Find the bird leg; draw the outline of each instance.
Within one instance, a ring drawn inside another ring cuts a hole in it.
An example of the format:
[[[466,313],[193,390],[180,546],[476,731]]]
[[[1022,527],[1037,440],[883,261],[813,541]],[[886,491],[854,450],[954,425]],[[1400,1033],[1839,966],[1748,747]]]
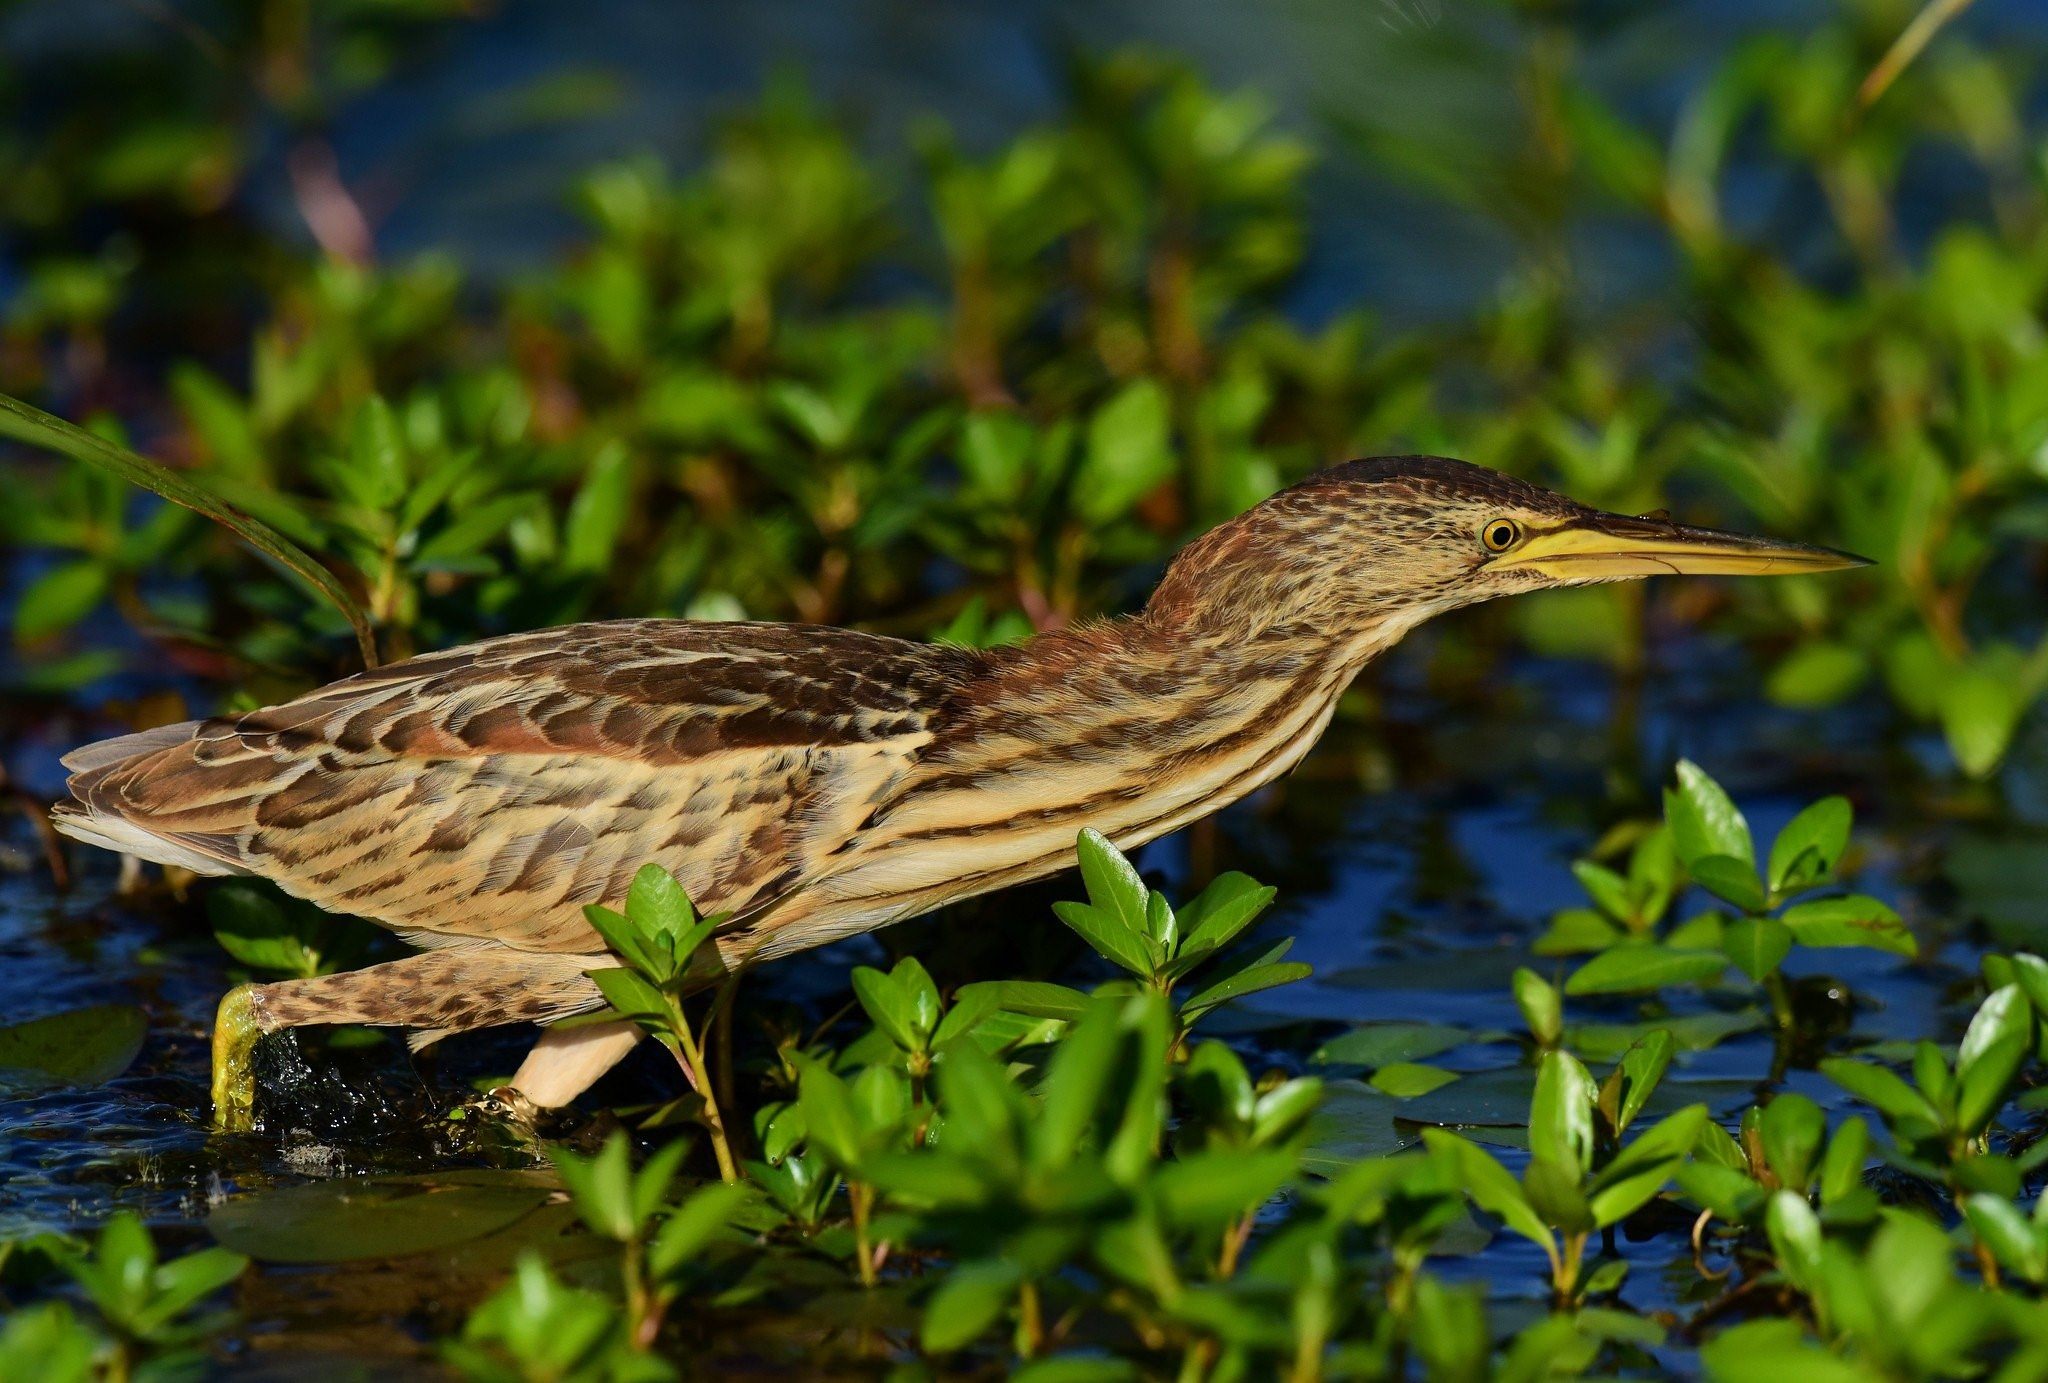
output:
[[[286,1028],[318,1024],[360,1024],[454,1032],[524,1021],[550,1021],[601,1007],[604,1000],[584,971],[605,967],[609,957],[525,951],[489,944],[429,950],[357,971],[236,988],[223,998],[215,1022],[212,1082],[216,1128],[243,1132],[253,1127],[254,1092],[252,1056],[259,1036]],[[600,1066],[584,1083],[602,1073]]]
[[[254,1085],[253,1060],[256,1044],[264,1030],[257,1017],[254,998],[259,986],[244,984],[229,990],[218,1005],[212,1038],[211,1088],[215,1128],[225,1132],[246,1132],[254,1127]]]
[[[535,1105],[546,1109],[567,1105],[628,1054],[644,1034],[637,1023],[624,1020],[548,1030],[544,1033],[521,1065],[510,1084]]]

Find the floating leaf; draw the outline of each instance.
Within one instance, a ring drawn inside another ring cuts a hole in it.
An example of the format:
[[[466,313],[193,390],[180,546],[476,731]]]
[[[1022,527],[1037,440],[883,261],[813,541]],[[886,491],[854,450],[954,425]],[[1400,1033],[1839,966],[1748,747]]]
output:
[[[1398,1062],[1423,1061],[1470,1042],[1492,1040],[1496,1034],[1476,1034],[1460,1028],[1422,1022],[1390,1022],[1365,1025],[1325,1042],[1310,1059],[1322,1065],[1354,1065],[1376,1068]]]
[[[109,1003],[60,1012],[0,1027],[0,1081],[12,1082],[23,1077],[30,1083],[50,1082],[84,1086],[101,1084],[123,1073],[139,1054],[148,1023],[142,1010],[134,1005]]]
[[[207,1218],[208,1228],[223,1245],[259,1260],[286,1263],[338,1262],[399,1257],[448,1247],[501,1231],[548,1202],[556,1193],[556,1182],[545,1173],[525,1171],[458,1170],[440,1174],[339,1178],[236,1197],[217,1206]]]
[[[1427,1065],[1405,1062],[1395,1062],[1382,1067],[1372,1075],[1369,1082],[1373,1087],[1398,1098],[1406,1098],[1426,1094],[1456,1081],[1458,1077],[1455,1073]]]

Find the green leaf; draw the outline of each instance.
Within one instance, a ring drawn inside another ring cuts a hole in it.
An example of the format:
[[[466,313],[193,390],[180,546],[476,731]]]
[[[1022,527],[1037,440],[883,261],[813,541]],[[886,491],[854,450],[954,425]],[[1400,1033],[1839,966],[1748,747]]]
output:
[[[1540,1046],[1548,1047],[1555,1046],[1562,1032],[1562,1000],[1556,988],[1528,968],[1517,968],[1511,980],[1515,1001],[1532,1035]]]
[[[1692,871],[1696,861],[1713,856],[1726,856],[1746,865],[1754,872],[1755,851],[1747,822],[1723,789],[1696,764],[1682,759],[1676,768],[1676,788],[1665,792],[1665,815],[1680,860]]]
[[[1325,1092],[1324,1081],[1315,1077],[1296,1077],[1266,1091],[1258,1097],[1253,1114],[1252,1138],[1255,1144],[1264,1145],[1293,1137],[1323,1105]]]
[[[2048,1018],[2048,961],[2029,953],[2018,953],[2009,958],[2010,981],[2019,983],[2028,996],[2038,1015]]]
[[[1818,1063],[1820,1072],[1850,1094],[1883,1113],[1890,1121],[1922,1124],[1929,1129],[1938,1129],[1943,1121],[1928,1100],[1895,1073],[1882,1067],[1846,1058],[1827,1058]]]
[[[1611,869],[1592,861],[1580,860],[1572,864],[1572,872],[1597,907],[1608,916],[1618,920],[1629,920],[1635,911],[1630,894],[1628,881]]]
[[[1218,876],[1195,898],[1177,912],[1182,939],[1174,969],[1176,974],[1185,973],[1195,962],[1223,948],[1256,919],[1271,902],[1277,890],[1257,883],[1243,873],[1229,872]]]
[[[639,868],[629,886],[625,910],[626,916],[642,937],[660,938],[672,948],[697,925],[697,914],[681,884],[661,865],[650,863]],[[679,953],[677,961],[687,958]]]
[[[208,1230],[227,1248],[264,1262],[325,1263],[398,1257],[447,1248],[502,1231],[546,1205],[558,1193],[554,1178],[541,1172],[462,1169],[415,1176],[376,1176],[335,1178],[234,1196],[214,1207],[206,1221]]]
[[[1604,1228],[1624,1221],[1661,1192],[1683,1162],[1683,1149],[1619,1158],[1614,1167],[1597,1182],[1588,1202],[1592,1218],[1598,1227]],[[1680,1128],[1696,1132],[1696,1124],[1707,1116],[1704,1106],[1692,1106],[1698,1116],[1690,1116],[1690,1110],[1669,1117],[1682,1120]]]
[[[1149,978],[1152,973],[1152,960],[1142,932],[1132,931],[1110,914],[1090,904],[1063,901],[1054,904],[1054,914],[1102,956],[1138,978]]]
[[[68,1010],[0,1027],[0,1088],[49,1082],[77,1086],[101,1085],[125,1072],[141,1051],[148,1024],[143,1010],[130,1004],[109,1003]]]
[[[616,546],[629,517],[634,471],[631,455],[623,443],[615,439],[599,447],[585,467],[581,483],[564,517],[560,563],[564,570],[577,573],[600,573],[614,560]]]
[[[1101,833],[1090,828],[1080,831],[1077,840],[1077,856],[1089,903],[1136,935],[1146,935],[1148,891],[1130,861]]]
[[[997,1323],[1024,1282],[1021,1266],[1004,1258],[963,1263],[947,1271],[926,1305],[919,1338],[922,1348],[931,1353],[946,1353],[965,1348]]]
[[[634,1238],[640,1222],[635,1210],[628,1143],[623,1133],[614,1132],[596,1154],[586,1157],[562,1148],[550,1149],[550,1157],[563,1182],[571,1191],[577,1211],[594,1232],[621,1242]]]
[[[1795,1092],[1782,1092],[1764,1106],[1758,1121],[1758,1130],[1767,1163],[1784,1186],[1803,1193],[1807,1190],[1826,1134],[1826,1117],[1818,1105],[1806,1097]]]
[[[1092,414],[1086,430],[1086,444],[1073,484],[1073,502],[1079,515],[1091,524],[1103,524],[1125,515],[1141,498],[1171,478],[1176,464],[1170,444],[1170,412],[1167,396],[1156,381],[1141,378],[1123,388]]]
[[[1868,1125],[1860,1116],[1842,1121],[1829,1141],[1819,1172],[1819,1189],[1822,1206],[1830,1206],[1861,1189],[1868,1156],[1869,1142]]]
[[[1422,1061],[1471,1042],[1484,1040],[1488,1035],[1440,1024],[1417,1022],[1385,1022],[1366,1024],[1329,1040],[1314,1052],[1309,1061],[1319,1065],[1354,1065],[1375,1068],[1398,1062]]]
[[[1658,1028],[1643,1035],[1626,1050],[1607,1081],[1614,1086],[1616,1098],[1610,1101],[1604,1085],[1601,1096],[1603,1107],[1608,1108],[1612,1127],[1617,1136],[1626,1131],[1656,1090],[1669,1066],[1677,1044],[1670,1030]]]
[[[851,1091],[845,1082],[820,1062],[806,1060],[801,1067],[798,1104],[804,1115],[810,1145],[822,1153],[841,1171],[855,1173],[860,1166],[865,1150],[860,1121]]]
[[[1955,1068],[1958,1076],[1965,1079],[1996,1047],[2010,1040],[2028,1041],[2032,1036],[2034,1024],[2033,1012],[2019,984],[2015,982],[2001,987],[1987,996],[1973,1016],[1958,1049]]]
[[[1744,917],[1731,922],[1724,934],[1723,948],[1730,959],[1752,980],[1760,982],[1775,971],[1789,953],[1793,940],[1791,930],[1777,919],[1766,917]]]
[[[1859,947],[1883,950],[1907,957],[1918,955],[1915,937],[1896,912],[1878,900],[1858,895],[1800,902],[1784,910],[1780,917],[1799,944],[1814,947]]]
[[[1214,1226],[1264,1205],[1292,1180],[1297,1159],[1291,1148],[1260,1151],[1221,1149],[1191,1153],[1159,1168],[1151,1185],[1169,1225],[1185,1227]]]
[[[1196,994],[1181,1007],[1184,1020],[1191,1021],[1228,1001],[1307,978],[1312,972],[1312,967],[1302,961],[1251,965],[1232,974]]]
[[[1570,1172],[1574,1183],[1590,1169],[1595,1143],[1595,1110],[1599,1092],[1589,1073],[1576,1058],[1561,1050],[1550,1050],[1542,1055],[1530,1110],[1529,1137],[1532,1156],[1551,1161]]]
[[[1724,855],[1708,855],[1688,861],[1688,871],[1697,884],[1746,913],[1762,912],[1766,904],[1765,892],[1752,863]]]
[[[1251,1080],[1242,1060],[1224,1042],[1204,1041],[1195,1048],[1181,1076],[1179,1084],[1195,1116],[1208,1126],[1225,1128],[1248,1125],[1252,1119],[1257,1100]]]
[[[910,1025],[922,1043],[927,1042],[934,1036],[940,1020],[942,1002],[937,986],[923,965],[915,957],[906,956],[897,961],[890,974],[907,1001]]]
[[[1646,943],[1622,945],[1594,957],[1568,977],[1563,991],[1570,996],[1646,991],[1673,985],[1703,982],[1718,978],[1729,963],[1726,955],[1718,951],[1681,949]]]
[[[302,919],[288,912],[273,895],[248,886],[230,886],[211,889],[206,900],[208,919],[218,943],[238,962],[255,970],[278,972],[298,979],[318,975],[322,959],[302,934]]]
[[[585,918],[609,949],[637,973],[659,983],[670,977],[644,944],[640,929],[625,916],[601,905],[591,904],[584,907]]]
[[[1457,1074],[1436,1067],[1406,1062],[1395,1062],[1382,1067],[1371,1076],[1369,1082],[1373,1087],[1398,1098],[1405,1098],[1427,1093],[1458,1080]]]
[[[1853,693],[1870,673],[1870,658],[1864,650],[1840,643],[1815,642],[1801,644],[1771,671],[1764,686],[1769,699],[1781,705],[1815,710],[1836,705]]]
[[[1562,956],[1600,951],[1628,939],[1629,934],[1618,924],[1592,908],[1568,908],[1555,913],[1546,932],[1533,943],[1532,950],[1539,956]]]
[[[1975,1053],[1966,1072],[1959,1075],[1955,1125],[1966,1135],[1977,1136],[2004,1104],[2008,1091],[2032,1047],[2031,1034],[1998,1038]]]
[[[207,1297],[224,1288],[242,1275],[249,1265],[250,1258],[222,1247],[213,1247],[196,1251],[162,1264],[156,1271],[155,1294],[143,1318],[146,1325],[158,1327],[167,1324]]]
[[[699,1188],[665,1219],[649,1246],[648,1259],[650,1268],[658,1278],[672,1277],[703,1249],[753,1194],[745,1185],[717,1182]]]
[[[109,473],[214,520],[287,569],[306,586],[331,602],[353,628],[366,667],[378,665],[374,633],[367,617],[334,575],[272,528],[239,512],[188,478],[87,431],[5,395],[0,395],[0,435],[56,452]]]
[[[1804,1197],[1788,1190],[1779,1190],[1772,1195],[1765,1212],[1766,1230],[1780,1268],[1794,1285],[1812,1294],[1820,1282],[1822,1231],[1818,1218]]]
[[[14,636],[17,644],[26,645],[64,631],[92,612],[105,596],[110,581],[107,569],[96,560],[82,559],[56,566],[36,579],[16,599],[14,609]]]
[[[1087,994],[1069,987],[1039,981],[992,981],[963,985],[956,994],[956,1006],[987,1002],[1000,1009],[1029,1016],[1071,1021],[1079,1018],[1087,1009],[1091,1001]]]
[[[667,1018],[666,1004],[660,992],[635,972],[622,968],[610,968],[585,972],[606,1000],[621,1017],[660,1023]]]
[[[1050,1167],[1064,1166],[1078,1154],[1089,1130],[1097,1124],[1105,1094],[1108,1090],[1123,1046],[1119,1022],[1122,1001],[1104,998],[1095,1000],[1055,1050],[1044,1083],[1044,1100],[1030,1131],[1034,1153]]]
[[[1540,1245],[1553,1246],[1554,1238],[1545,1222],[1539,1217],[1520,1186],[1506,1168],[1476,1144],[1446,1130],[1426,1127],[1421,1135],[1432,1152],[1447,1163],[1473,1203],[1502,1220],[1510,1229]]]
[[[2027,703],[2022,689],[2009,678],[1988,667],[1967,667],[1949,677],[1940,694],[1939,712],[1944,734],[1960,768],[1972,778],[1987,778],[2003,760]]]
[[[1772,892],[1781,893],[1816,884],[1830,878],[1848,843],[1854,815],[1846,797],[1830,796],[1808,805],[1781,830],[1772,845],[1766,875]]]
[[[1580,1186],[1580,1175],[1576,1169],[1561,1164],[1541,1153],[1534,1154],[1523,1172],[1522,1183],[1524,1194],[1532,1208],[1551,1226],[1566,1233],[1585,1233],[1596,1227],[1594,1214]]]
[[[1965,1197],[1962,1210],[1972,1231],[2005,1268],[2036,1284],[2048,1277],[2048,1241],[2016,1206],[2004,1198],[1980,1194]]]
[[[1734,1224],[1748,1223],[1765,1204],[1768,1194],[1760,1184],[1734,1169],[1706,1162],[1693,1161],[1674,1167],[1672,1174],[1685,1196],[1722,1219]]]
[[[858,1001],[871,1020],[894,1045],[907,1052],[922,1051],[922,1038],[918,1032],[910,998],[892,976],[872,967],[858,966],[851,973],[851,983]]]

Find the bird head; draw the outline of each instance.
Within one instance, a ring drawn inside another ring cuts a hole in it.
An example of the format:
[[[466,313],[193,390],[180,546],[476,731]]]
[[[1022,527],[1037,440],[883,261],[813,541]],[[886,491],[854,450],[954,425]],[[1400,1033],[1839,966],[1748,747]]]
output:
[[[1148,608],[1172,618],[1264,627],[1307,625],[1340,634],[1384,628],[1393,634],[1447,610],[1504,595],[1670,574],[1771,575],[1819,572],[1868,564],[1865,559],[1831,549],[1676,523],[1663,514],[1625,516],[1599,511],[1554,492],[1470,463],[1438,457],[1396,457],[1346,463],[1315,474],[1199,539],[1175,559]]]

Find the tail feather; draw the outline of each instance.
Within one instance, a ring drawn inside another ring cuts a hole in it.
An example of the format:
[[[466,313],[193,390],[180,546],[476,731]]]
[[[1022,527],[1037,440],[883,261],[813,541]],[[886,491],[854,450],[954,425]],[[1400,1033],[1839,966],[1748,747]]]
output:
[[[83,746],[62,757],[60,763],[73,774],[80,776],[111,767],[184,743],[193,737],[202,722],[193,720],[120,736]]]
[[[150,758],[189,743],[203,722],[190,721],[156,728],[86,745],[63,757],[61,763],[72,772],[67,784],[73,799],[56,805],[51,814],[52,825],[63,834],[93,846],[206,875],[247,874],[233,841],[206,834],[165,829],[124,814],[101,788],[109,779],[137,767]]]
[[[204,837],[157,832],[125,817],[97,813],[80,803],[69,802],[57,805],[51,812],[52,825],[61,833],[86,844],[165,865],[173,865],[201,875],[247,874],[251,872]]]

